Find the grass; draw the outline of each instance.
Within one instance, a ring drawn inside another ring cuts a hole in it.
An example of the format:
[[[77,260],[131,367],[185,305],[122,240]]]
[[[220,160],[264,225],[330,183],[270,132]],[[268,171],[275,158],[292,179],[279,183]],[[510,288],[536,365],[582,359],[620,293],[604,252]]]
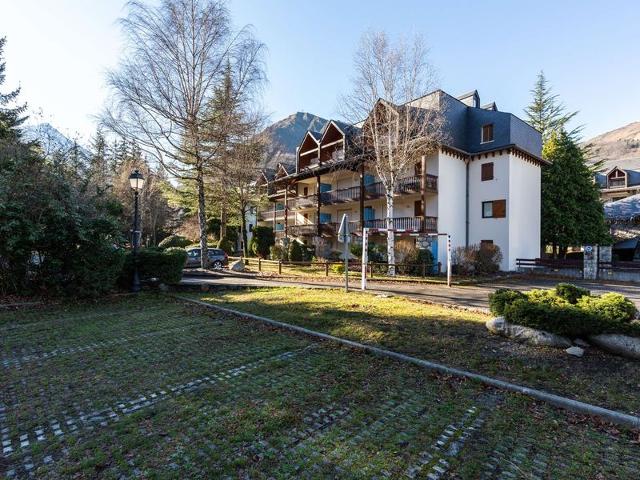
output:
[[[483,325],[490,316],[445,307],[420,303],[399,297],[383,298],[365,293],[296,288],[265,288],[240,291],[225,291],[200,295],[202,299],[353,340],[380,346],[430,360],[546,390],[598,405],[640,415],[640,374],[638,362],[607,354],[592,347],[582,359],[569,356],[562,350],[524,345],[490,334]]]
[[[71,478],[147,478],[170,479],[195,478],[378,478],[425,477],[444,468],[444,478],[474,478],[512,473],[529,478],[632,478],[640,467],[636,432],[616,430],[516,396],[439,376],[426,374],[420,369],[266,327],[259,324],[155,296],[144,295],[96,303],[0,312],[1,353],[0,358],[0,432],[14,451],[0,455],[0,477]]]

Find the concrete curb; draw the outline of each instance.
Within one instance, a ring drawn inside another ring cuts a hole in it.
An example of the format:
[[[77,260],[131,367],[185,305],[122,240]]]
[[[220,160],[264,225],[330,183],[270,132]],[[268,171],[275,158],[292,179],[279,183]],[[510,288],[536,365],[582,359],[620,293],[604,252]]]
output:
[[[426,369],[471,380],[497,388],[522,394],[574,412],[600,417],[615,424],[633,428],[640,428],[640,417],[634,416],[560,396],[543,391],[496,379],[483,375],[455,368],[392,351],[349,340],[260,316],[176,295],[170,295],[172,298],[211,309],[259,321],[277,327],[334,342],[354,348],[370,352],[376,355],[414,364]]]

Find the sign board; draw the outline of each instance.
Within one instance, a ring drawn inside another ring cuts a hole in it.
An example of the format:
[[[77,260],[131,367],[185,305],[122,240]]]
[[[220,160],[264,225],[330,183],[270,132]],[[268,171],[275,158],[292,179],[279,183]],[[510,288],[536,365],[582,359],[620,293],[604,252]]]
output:
[[[351,243],[351,236],[349,231],[348,218],[347,214],[344,214],[342,218],[341,223],[339,228],[337,240],[341,243]]]

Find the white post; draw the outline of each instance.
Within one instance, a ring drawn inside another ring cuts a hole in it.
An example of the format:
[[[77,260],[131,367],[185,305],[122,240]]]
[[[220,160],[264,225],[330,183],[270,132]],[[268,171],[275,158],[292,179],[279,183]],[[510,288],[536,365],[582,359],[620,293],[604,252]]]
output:
[[[345,292],[348,292],[349,286],[349,269],[348,271],[349,263],[349,245],[348,238],[344,238],[343,251],[344,258],[345,278]],[[348,218],[347,221],[348,223]]]
[[[363,227],[362,232],[362,253],[361,276],[361,288],[363,291],[366,290],[366,273],[368,257],[368,235],[369,227]]]
[[[448,287],[451,287],[451,265],[452,261],[451,250],[451,235],[447,235],[447,283]]]

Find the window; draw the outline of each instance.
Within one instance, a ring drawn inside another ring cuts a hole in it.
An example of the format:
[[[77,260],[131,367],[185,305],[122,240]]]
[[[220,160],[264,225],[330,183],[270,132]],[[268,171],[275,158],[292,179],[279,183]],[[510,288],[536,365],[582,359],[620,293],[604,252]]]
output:
[[[414,166],[414,175],[416,176],[420,176],[422,173],[422,162],[420,161],[421,162],[416,162]]]
[[[481,240],[480,243],[480,248],[482,249],[491,246],[493,246],[493,240]]]
[[[320,191],[321,193],[328,192],[332,190],[332,184],[322,183],[320,185]]]
[[[308,196],[308,187],[304,187],[303,190],[303,194],[304,196]]]
[[[489,162],[481,165],[481,181],[486,181],[495,179],[494,178],[494,164],[493,162]]]
[[[325,223],[331,223],[331,214],[329,213],[320,213],[320,223],[324,224]]]
[[[416,200],[414,203],[414,217],[419,217],[423,215],[423,204],[422,200]]]
[[[493,128],[493,124],[487,124],[482,127],[481,143],[485,143],[492,142],[494,139]]]
[[[506,218],[506,200],[496,200],[490,201],[482,202],[482,218]]]
[[[373,207],[367,206],[364,210],[364,219],[367,220],[374,220],[375,218],[375,211]]]

